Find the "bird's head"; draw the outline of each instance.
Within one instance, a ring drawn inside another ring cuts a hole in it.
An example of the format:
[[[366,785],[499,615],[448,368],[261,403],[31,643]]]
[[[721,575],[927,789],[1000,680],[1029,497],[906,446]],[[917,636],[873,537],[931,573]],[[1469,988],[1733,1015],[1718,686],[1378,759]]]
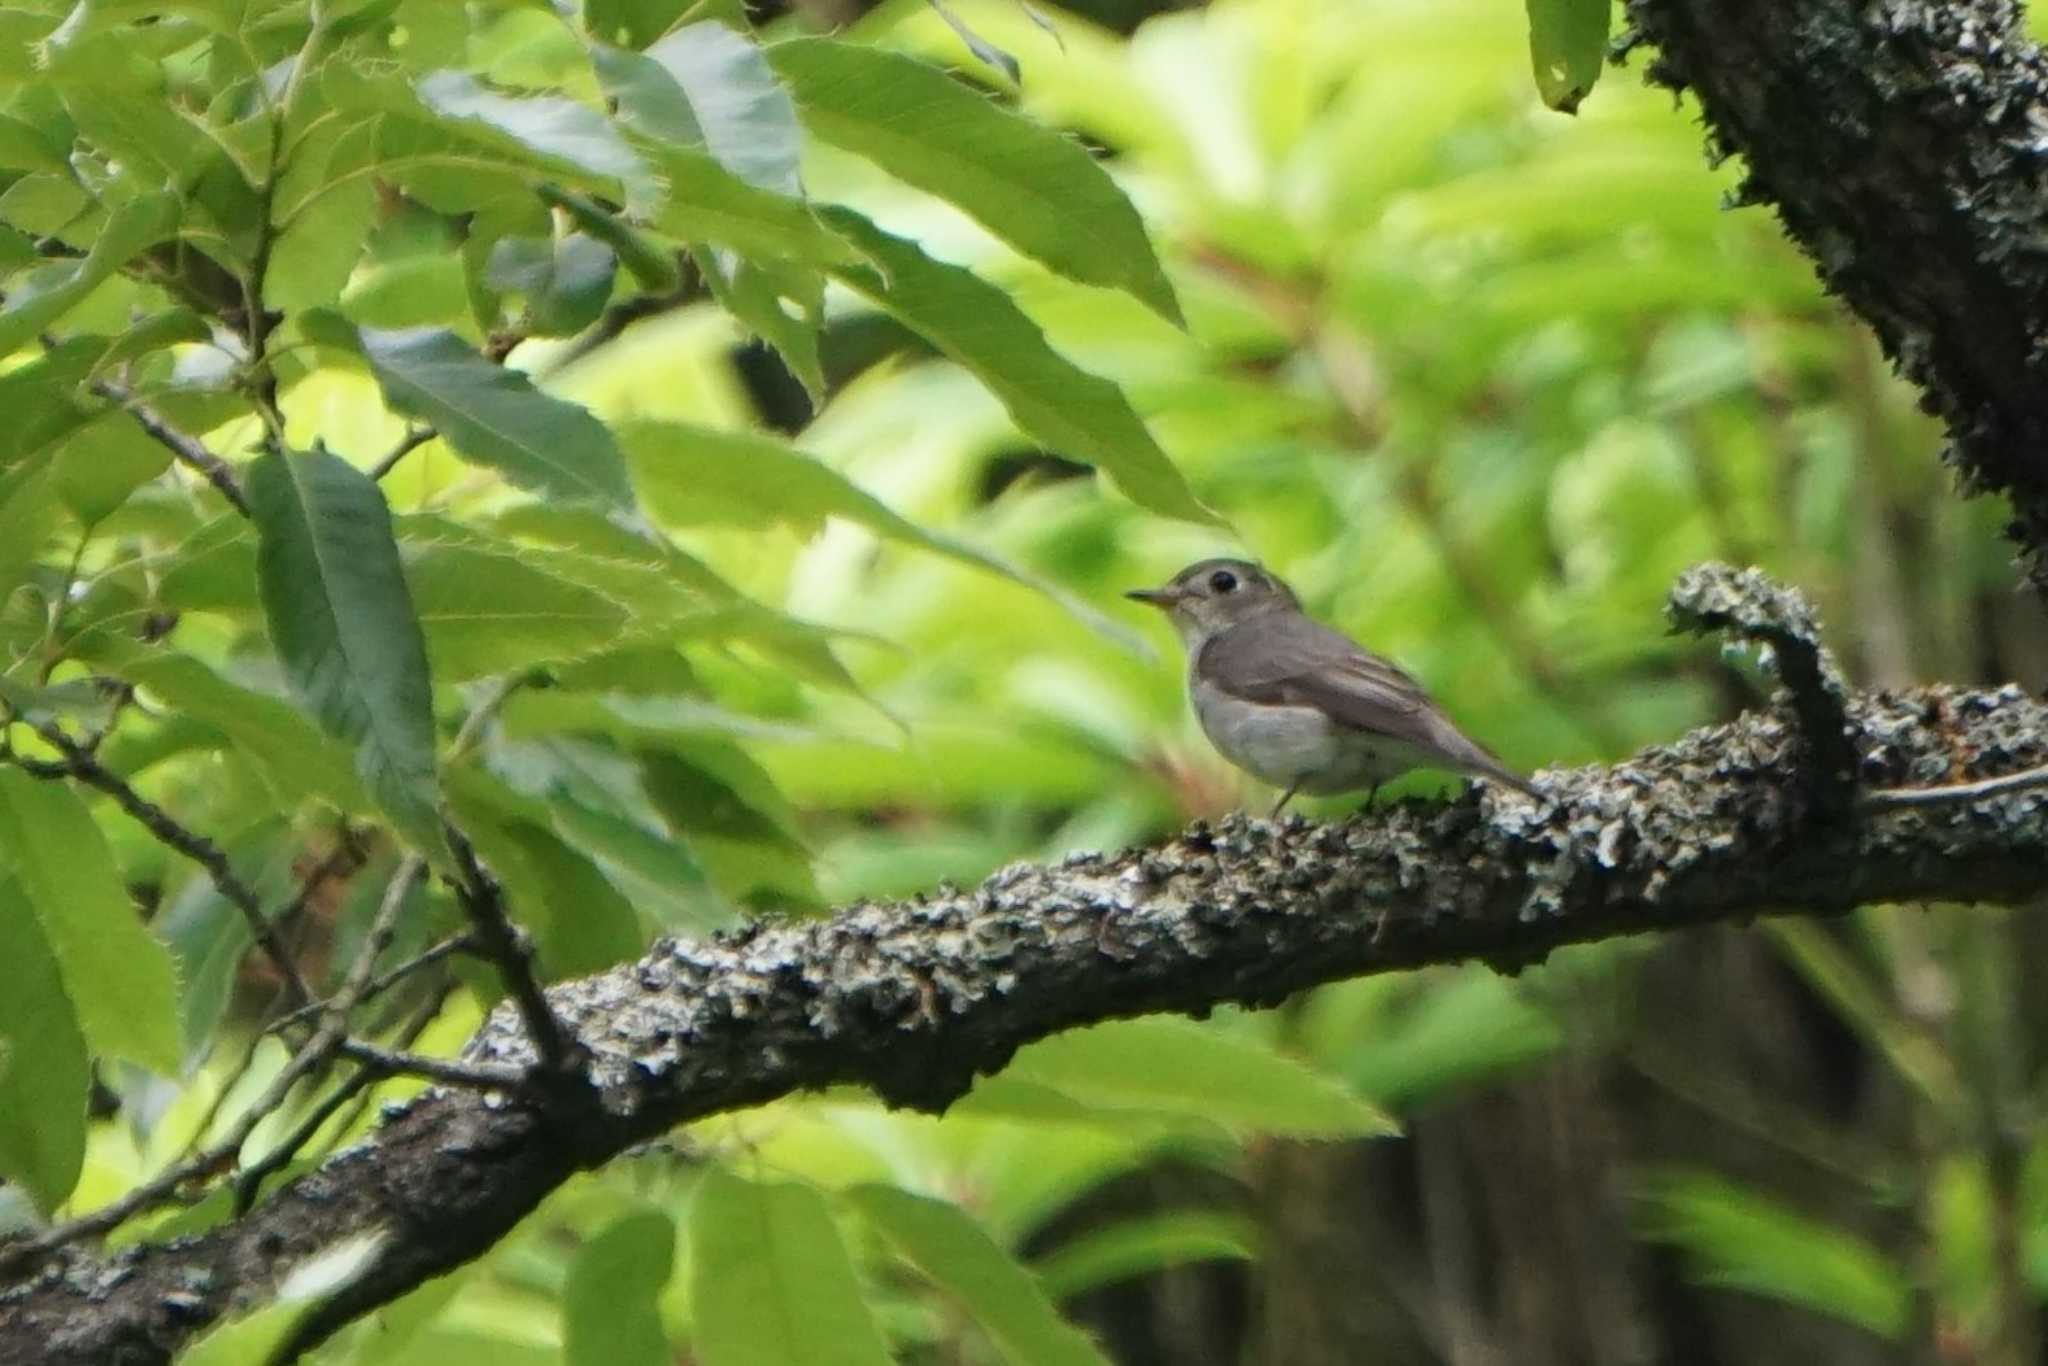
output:
[[[1254,563],[1232,559],[1208,559],[1186,567],[1163,587],[1128,591],[1127,597],[1165,610],[1185,642],[1200,641],[1249,618],[1271,611],[1299,610],[1298,600],[1287,585]]]

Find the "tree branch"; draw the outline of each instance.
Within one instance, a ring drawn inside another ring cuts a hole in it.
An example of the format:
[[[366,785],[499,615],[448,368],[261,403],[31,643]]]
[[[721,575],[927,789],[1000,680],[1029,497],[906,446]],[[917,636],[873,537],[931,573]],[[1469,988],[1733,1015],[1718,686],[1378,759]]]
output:
[[[2025,36],[2021,8],[2010,0],[1798,0],[1627,0],[1635,38],[1657,46],[1651,80],[1698,96],[1717,152],[1741,154],[1748,166],[1740,198],[1775,205],[1788,231],[1811,255],[1827,285],[1872,324],[1887,353],[1948,425],[1951,458],[1968,489],[2006,492],[2018,514],[2010,529],[2036,588],[2048,592],[2048,465],[2039,454],[2048,438],[2048,375],[2038,340],[2048,332],[2048,194],[2038,173],[2041,126],[2048,113],[2048,63]]]
[[[1828,914],[1885,901],[2018,901],[2048,892],[2048,790],[2008,785],[1975,803],[1823,813],[1813,739],[1788,696],[1779,708],[1700,730],[1613,767],[1541,774],[1543,802],[1476,786],[1450,802],[1409,801],[1332,825],[1231,818],[1145,849],[1004,870],[973,890],[947,888],[905,903],[849,905],[827,921],[750,928],[703,943],[660,942],[638,962],[550,990],[550,1013],[585,1047],[600,1106],[520,1084],[536,1055],[513,1004],[502,1005],[469,1047],[464,1080],[502,1078],[503,1090],[430,1090],[393,1115],[373,1139],[340,1152],[239,1219],[185,1243],[129,1248],[100,1261],[77,1247],[53,1248],[0,1295],[0,1363],[161,1362],[219,1316],[262,1299],[295,1264],[346,1237],[379,1228],[391,1234],[364,1273],[300,1324],[298,1349],[488,1248],[564,1179],[687,1121],[827,1085],[865,1085],[892,1104],[939,1111],[1028,1042],[1076,1025],[1160,1010],[1202,1014],[1223,1003],[1270,1004],[1318,982],[1473,958],[1513,971],[1566,944],[1784,912]],[[1842,695],[1838,702],[1858,784],[1889,789],[1974,781],[2048,765],[2048,705],[2009,688]],[[1754,628],[1737,592],[1731,625]]]

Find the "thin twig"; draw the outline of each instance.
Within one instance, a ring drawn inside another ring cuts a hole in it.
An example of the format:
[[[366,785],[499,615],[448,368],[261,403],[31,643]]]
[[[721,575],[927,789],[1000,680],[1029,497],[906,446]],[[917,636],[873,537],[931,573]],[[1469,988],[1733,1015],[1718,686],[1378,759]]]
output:
[[[393,449],[373,466],[369,472],[372,480],[381,480],[387,475],[413,450],[439,436],[439,430],[432,426],[411,427]]]
[[[1969,782],[1926,788],[1877,789],[1866,792],[1859,798],[1858,805],[1866,810],[1877,811],[1962,804],[2048,785],[2048,764],[2014,773]]]
[[[470,920],[478,951],[492,962],[518,1009],[528,1037],[536,1049],[538,1070],[565,1079],[575,1070],[581,1050],[555,1014],[540,983],[528,938],[513,924],[505,910],[502,888],[482,866],[468,840],[451,825],[446,829],[460,875],[458,898]]]
[[[191,468],[213,486],[244,517],[250,516],[250,508],[231,467],[196,438],[178,429],[148,404],[137,399],[130,390],[105,379],[93,382],[92,388],[95,393],[121,406],[148,435],[169,449],[177,460]]]
[[[252,1207],[264,1181],[290,1163],[293,1158],[334,1115],[356,1095],[380,1079],[377,1069],[359,1063],[353,1072],[336,1086],[330,1094],[312,1108],[296,1127],[261,1158],[242,1167],[234,1182],[234,1215],[239,1218]]]
[[[473,950],[475,942],[471,933],[464,932],[446,937],[414,957],[399,964],[374,978],[365,988],[358,1004],[364,1004],[375,999],[399,982],[455,954]],[[302,1023],[325,1007],[325,1001],[316,1001],[302,1006],[271,1024],[266,1032],[280,1032]]]
[[[54,723],[38,722],[30,726],[63,756],[63,763],[55,765],[17,757],[14,761],[35,777],[69,776],[104,793],[161,842],[203,867],[220,893],[241,912],[255,941],[264,949],[299,1003],[315,999],[298,967],[284,945],[273,921],[265,916],[258,895],[233,871],[229,858],[219,845],[185,826],[142,795]]]
[[[513,1090],[525,1082],[527,1074],[523,1069],[503,1064],[469,1063],[422,1054],[387,1049],[357,1039],[346,1039],[337,1048],[341,1055],[364,1064],[384,1076],[415,1076],[458,1088],[482,1090]]]
[[[422,1001],[395,1037],[393,1047],[400,1050],[411,1050],[430,1025],[439,1018],[457,983],[444,973],[436,983],[430,996]],[[375,1095],[374,1089],[367,1088],[357,1093],[353,1106],[328,1131],[311,1156],[317,1158],[332,1152],[347,1134],[354,1132]]]

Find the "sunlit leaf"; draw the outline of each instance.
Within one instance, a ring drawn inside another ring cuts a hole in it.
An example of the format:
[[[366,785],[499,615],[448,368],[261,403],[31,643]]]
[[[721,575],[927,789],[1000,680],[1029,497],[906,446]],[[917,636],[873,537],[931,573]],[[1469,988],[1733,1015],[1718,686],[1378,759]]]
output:
[[[1020,1083],[1048,1090],[1104,1114],[1145,1113],[1220,1124],[1239,1132],[1264,1132],[1323,1138],[1384,1135],[1398,1131],[1393,1121],[1344,1085],[1267,1046],[1180,1018],[1154,1016],[1067,1031],[1021,1049],[1008,1067],[979,1086],[962,1104],[969,1109],[1003,1111],[1006,1083]],[[1209,1083],[1217,1075],[1230,1075],[1233,1085],[1220,1090]]]
[[[1080,145],[1055,130],[1004,109],[936,68],[908,56],[841,40],[818,38],[784,42],[768,49],[775,71],[788,83],[808,127],[820,136],[870,158],[894,175],[958,205],[1018,250],[1077,280],[1126,290],[1169,320],[1180,321],[1179,306],[1136,210],[1102,168]]]
[[[166,193],[140,195],[115,207],[83,260],[57,262],[34,269],[14,282],[0,311],[0,357],[13,352],[76,306],[99,284],[139,253],[170,235],[177,225],[179,209],[176,197]]]
[[[959,1302],[988,1334],[1006,1360],[1017,1366],[1108,1366],[1108,1358],[1081,1331],[1061,1317],[1036,1279],[956,1206],[890,1186],[866,1185],[849,1192],[847,1199],[873,1229],[935,1285]]]
[[[1747,1291],[1863,1327],[1882,1338],[1896,1340],[1907,1330],[1911,1309],[1911,1282],[1903,1268],[1856,1236],[1790,1210],[1774,1200],[1707,1173],[1671,1172],[1649,1182],[1644,1189],[1646,1235],[1682,1247],[1691,1257],[1703,1282]]]
[[[125,1059],[168,1075],[179,1065],[176,974],[168,949],[145,925],[129,896],[99,826],[66,784],[35,779],[17,768],[0,767],[0,860],[10,865],[41,929],[77,1015],[78,1025],[95,1053]]]
[[[1181,1210],[1118,1220],[1106,1228],[1070,1239],[1038,1261],[1034,1269],[1044,1290],[1056,1301],[1125,1279],[1153,1274],[1188,1262],[1254,1259],[1258,1242],[1258,1227],[1246,1217],[1205,1210]]]
[[[86,1144],[86,1110],[91,1081],[86,1044],[62,980],[60,967],[18,884],[0,879],[0,963],[6,964],[6,989],[0,992],[0,1180],[22,1187],[46,1216],[72,1192],[81,1168]]]
[[[663,70],[683,98],[681,109],[644,99],[630,105],[622,100],[621,115],[645,134],[669,141],[701,143],[720,164],[750,184],[786,195],[799,194],[798,165],[802,135],[792,103],[760,49],[745,33],[717,22],[698,22],[674,30],[647,49],[643,58]]]
[[[1100,466],[1127,495],[1153,512],[1218,525],[1218,515],[1202,505],[1116,385],[1075,365],[1050,347],[1039,328],[1002,292],[962,268],[933,259],[909,241],[885,233],[851,210],[836,207],[823,210],[827,222],[868,256],[874,268],[840,267],[833,274],[974,373],[1003,403],[1021,428],[1060,454]]]
[[[663,1329],[656,1299],[672,1274],[676,1229],[667,1214],[644,1209],[615,1220],[578,1250],[570,1266],[563,1294],[564,1358],[568,1366],[668,1366],[674,1358]]]
[[[629,508],[634,500],[624,465],[610,432],[584,408],[540,391],[521,372],[490,362],[452,332],[436,329],[389,332],[356,329],[331,317],[319,327],[321,340],[359,347],[392,410],[431,423],[461,456],[497,470],[515,483],[556,498],[586,500]]]
[[[1530,31],[1530,50],[1538,89],[1545,104],[1551,108],[1572,115],[1599,78],[1606,53],[1612,0],[1526,0]]]
[[[718,1167],[707,1167],[691,1213],[691,1300],[695,1310],[695,1351],[707,1366],[770,1366],[798,1362],[823,1366],[885,1366],[891,1358],[867,1309],[850,1260],[824,1197],[808,1186],[785,1182],[762,1183],[743,1180]]]

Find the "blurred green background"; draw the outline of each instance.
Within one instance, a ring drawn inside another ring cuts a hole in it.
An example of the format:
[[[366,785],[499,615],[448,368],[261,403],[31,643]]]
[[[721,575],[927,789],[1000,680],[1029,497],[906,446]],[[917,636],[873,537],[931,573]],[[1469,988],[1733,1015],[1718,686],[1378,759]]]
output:
[[[1072,284],[1011,253],[955,210],[817,145],[806,184],[1004,286],[1072,359],[1119,382],[1234,538],[1153,517],[1022,438],[987,391],[892,322],[834,294],[821,405],[710,301],[654,317],[560,368],[554,387],[603,413],[781,430],[907,518],[999,555],[1062,589],[1070,603],[843,522],[736,525],[684,507],[682,544],[759,599],[841,632],[854,687],[814,687],[744,654],[693,661],[789,804],[811,871],[757,870],[771,894],[828,904],[977,879],[1007,862],[1135,843],[1268,797],[1207,749],[1184,703],[1179,651],[1162,624],[1119,597],[1209,553],[1252,555],[1291,581],[1311,610],[1408,667],[1468,729],[1524,770],[1608,761],[1761,700],[1750,664],[1665,635],[1661,600],[1678,571],[1708,556],[1759,564],[1810,593],[1859,685],[2044,677],[2048,638],[2038,604],[2017,594],[1995,502],[1957,498],[1932,424],[1764,210],[1723,211],[1736,171],[1706,164],[1695,111],[1612,71],[1574,120],[1542,109],[1530,78],[1525,14],[1508,0],[1237,0],[1158,13],[1133,2],[1034,16],[1009,0],[957,1],[957,15],[1023,62],[1022,108],[1099,149],[1152,228],[1191,324],[1181,333],[1124,295]],[[2028,916],[1938,907],[1707,931],[1577,949],[1511,979],[1476,966],[1322,988],[1273,1013],[1142,1024],[1050,1043],[942,1121],[890,1114],[854,1095],[788,1102],[712,1124],[576,1182],[483,1262],[434,1287],[329,1349],[332,1360],[555,1360],[576,1238],[633,1211],[719,1198],[699,1159],[833,1189],[875,1180],[956,1200],[1121,1364],[2037,1362],[2048,1236],[2039,1067],[2042,929]],[[869,1287],[906,1361],[1038,1360],[928,1281],[876,1271]],[[374,455],[397,434],[365,376],[321,373],[292,393],[292,412],[338,451]],[[852,36],[921,54],[998,84],[920,0],[864,12],[820,6],[772,23],[849,19]],[[439,506],[469,472],[430,446],[386,483],[401,510]],[[655,1296],[670,1327],[705,1320],[689,1265]],[[554,699],[535,692],[507,706],[508,731],[547,732]],[[102,1135],[88,1179],[114,1189],[138,1163]],[[1357,1099],[1395,1115],[1401,1137],[1317,1140],[1359,1130]],[[497,61],[548,60],[510,11]],[[1101,1067],[1104,1104],[1085,1114],[1033,1080],[1041,1069],[1070,1101]],[[1382,800],[1434,800],[1452,785],[1418,774]],[[1132,1074],[1150,1066],[1172,1082],[1136,1099]],[[1275,1051],[1319,1074],[1275,1078]],[[474,1023],[458,1009],[421,1046]]]

